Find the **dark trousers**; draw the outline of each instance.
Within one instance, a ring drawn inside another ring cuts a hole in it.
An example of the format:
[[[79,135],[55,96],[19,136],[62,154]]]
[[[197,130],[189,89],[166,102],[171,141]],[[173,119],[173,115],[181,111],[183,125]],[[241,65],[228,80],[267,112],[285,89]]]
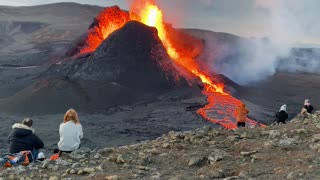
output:
[[[59,155],[60,157],[62,153],[70,153],[74,151],[63,151],[59,150]],[[79,150],[81,146],[81,143],[78,148]]]
[[[241,127],[245,127],[245,122],[237,122],[237,126],[238,128]]]

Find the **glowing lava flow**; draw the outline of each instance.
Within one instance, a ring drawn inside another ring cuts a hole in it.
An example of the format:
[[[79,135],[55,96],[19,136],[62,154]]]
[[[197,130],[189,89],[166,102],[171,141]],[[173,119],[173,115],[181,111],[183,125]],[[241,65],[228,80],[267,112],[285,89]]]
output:
[[[177,64],[181,66],[194,75],[200,79],[204,85],[203,93],[208,97],[209,104],[202,108],[197,111],[199,114],[209,121],[216,123],[228,129],[233,129],[237,128],[236,124],[234,120],[236,108],[241,104],[241,101],[224,92],[224,84],[215,84],[213,80],[208,76],[201,72],[199,67],[195,60],[189,57],[184,56],[177,51],[173,44],[168,37],[163,21],[163,16],[162,12],[156,5],[151,2],[146,1],[144,5],[138,13],[141,18],[141,22],[149,26],[155,27],[158,31],[158,35],[163,44],[166,49],[168,54],[173,61]],[[255,125],[257,124],[254,120],[247,119],[247,122],[251,125]],[[217,105],[219,105],[223,110],[213,113],[212,114],[212,110],[218,110]],[[211,118],[218,115],[221,118]],[[227,118],[233,115],[233,119]]]
[[[158,35],[163,44],[166,49],[168,54],[172,60],[173,60],[179,65],[183,67],[189,72],[193,74],[201,79],[205,86],[205,90],[209,92],[217,92],[226,95],[226,94],[223,90],[223,84],[214,84],[210,77],[205,75],[205,74],[200,72],[199,69],[198,65],[193,59],[188,57],[184,57],[178,53],[176,49],[170,41],[167,35],[164,25],[163,20],[163,16],[162,12],[155,4],[151,4],[147,1],[144,8],[142,8],[140,13],[139,14],[141,18],[141,22],[149,26],[155,27],[158,31]]]

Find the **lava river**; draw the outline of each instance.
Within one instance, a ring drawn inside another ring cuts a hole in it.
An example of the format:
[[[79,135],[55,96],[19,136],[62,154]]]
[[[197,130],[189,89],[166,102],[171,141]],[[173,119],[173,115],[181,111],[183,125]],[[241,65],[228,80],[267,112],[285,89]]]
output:
[[[86,40],[86,45],[80,51],[80,53],[85,53],[94,51],[104,39],[108,37],[109,34],[123,26],[127,21],[134,20],[139,21],[149,26],[154,27],[158,30],[158,35],[172,61],[178,66],[190,74],[192,78],[196,77],[201,80],[204,86],[203,93],[208,97],[207,99],[209,103],[204,107],[197,111],[200,115],[209,121],[216,123],[228,129],[235,129],[236,127],[235,117],[236,113],[236,108],[240,105],[241,101],[233,97],[224,91],[224,85],[220,83],[216,83],[217,81],[208,75],[209,73],[201,69],[195,58],[194,52],[185,49],[169,34],[169,30],[163,20],[163,14],[160,8],[156,4],[154,0],[135,0],[132,5],[129,13],[116,8],[107,8],[96,17],[96,26],[89,31]],[[247,119],[247,122],[252,125],[258,124],[254,120]],[[188,81],[189,76],[185,77]]]

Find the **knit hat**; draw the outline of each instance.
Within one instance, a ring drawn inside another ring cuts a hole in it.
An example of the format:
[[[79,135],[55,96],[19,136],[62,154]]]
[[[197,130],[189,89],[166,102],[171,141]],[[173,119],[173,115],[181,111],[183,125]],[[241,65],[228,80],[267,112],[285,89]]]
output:
[[[37,157],[37,160],[43,161],[45,158],[45,156],[43,152],[40,152]]]
[[[23,124],[29,127],[32,127],[33,123],[33,120],[30,118],[25,118],[24,120],[23,118],[22,124]]]
[[[279,111],[285,111],[286,113],[286,104],[282,105]]]

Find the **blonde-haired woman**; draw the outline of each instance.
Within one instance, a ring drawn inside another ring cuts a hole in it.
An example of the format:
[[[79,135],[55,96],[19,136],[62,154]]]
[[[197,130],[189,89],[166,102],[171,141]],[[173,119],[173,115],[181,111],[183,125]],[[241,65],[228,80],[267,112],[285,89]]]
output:
[[[77,113],[74,109],[69,109],[65,114],[63,123],[60,124],[59,133],[60,137],[60,141],[58,143],[58,147],[61,153],[62,152],[71,152],[78,149],[80,147],[81,141],[83,137],[82,125],[80,124]]]

